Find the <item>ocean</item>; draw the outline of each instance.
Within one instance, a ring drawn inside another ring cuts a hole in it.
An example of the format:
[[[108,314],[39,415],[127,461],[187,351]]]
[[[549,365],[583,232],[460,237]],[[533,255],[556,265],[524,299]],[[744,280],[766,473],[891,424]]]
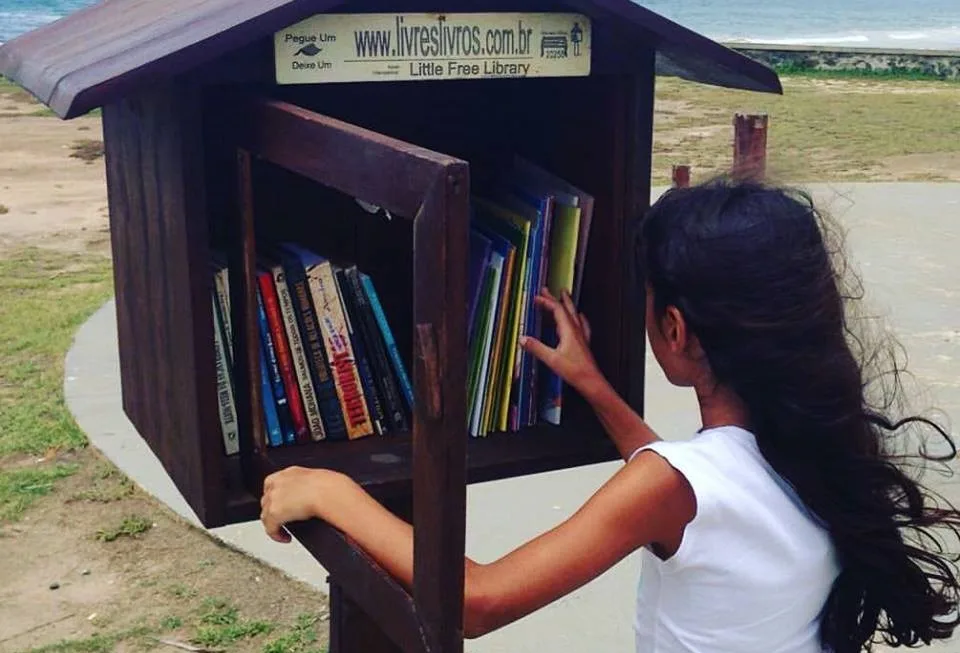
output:
[[[792,0],[639,0],[640,4],[714,39],[729,42],[756,42],[784,44],[834,45],[923,49],[960,49],[960,0],[806,0],[802,5]],[[0,43],[89,4],[90,0],[0,0]]]

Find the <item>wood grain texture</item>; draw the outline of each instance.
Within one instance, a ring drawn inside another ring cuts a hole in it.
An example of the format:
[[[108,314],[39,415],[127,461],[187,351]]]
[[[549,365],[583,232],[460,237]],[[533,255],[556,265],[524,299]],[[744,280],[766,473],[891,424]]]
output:
[[[412,597],[344,534],[317,519],[288,525],[290,532],[325,568],[347,599],[365,613],[369,618],[399,649],[408,653],[423,653],[431,650],[424,639],[424,630]],[[331,653],[385,653],[391,649],[373,648],[356,648],[360,643],[384,645],[384,639],[374,634],[353,631],[361,623],[338,623],[334,621],[331,625]],[[352,606],[337,606],[337,611],[344,607],[350,610]],[[331,595],[331,600],[339,598]],[[337,629],[346,627],[346,631]]]
[[[149,87],[157,81],[192,71],[271,36],[277,30],[317,13],[329,12],[340,4],[334,0],[164,0],[116,0],[94,4],[63,19],[50,23],[0,46],[0,73],[23,85],[62,117],[73,117]],[[657,48],[658,72],[710,84],[775,93],[782,92],[778,77],[770,68],[662,17],[630,0],[568,0],[567,5],[608,24],[616,24],[634,40]],[[501,4],[490,2],[480,5],[462,0],[457,4],[475,10]],[[391,6],[389,11],[404,11],[405,6]],[[459,7],[447,6],[449,12]]]
[[[733,175],[739,178],[761,181],[765,178],[766,172],[767,137],[769,118],[767,114],[744,114],[738,113],[734,117]]]
[[[619,140],[627,145],[622,153],[624,172],[623,179],[624,189],[622,235],[623,261],[621,290],[622,298],[622,358],[626,364],[625,374],[627,386],[626,399],[640,415],[644,414],[646,341],[645,333],[646,303],[644,272],[636,262],[635,240],[640,220],[649,207],[651,200],[655,70],[653,49],[646,53],[647,66],[639,74],[622,77],[624,113],[623,132]]]
[[[261,384],[261,346],[259,335],[256,282],[255,191],[253,184],[251,157],[249,152],[239,149],[235,153],[235,174],[237,202],[237,214],[232,222],[233,231],[228,254],[231,302],[231,323],[235,325],[233,347],[234,374],[237,402],[241,467],[247,480],[243,485],[256,496],[262,495],[262,479],[258,471],[261,457],[268,447],[263,411],[263,392]]]
[[[237,108],[242,118],[238,137],[243,144],[262,158],[352,196],[383,207],[401,216],[414,218],[423,201],[424,189],[431,187],[444,166],[458,162],[455,158],[435,153],[427,149],[393,138],[284,102],[262,99]]]
[[[414,318],[417,325],[431,325],[427,332],[435,338],[434,353],[429,346],[419,349],[413,378],[420,397],[433,397],[439,388],[439,407],[428,401],[419,401],[414,416],[413,455],[413,498],[415,537],[414,596],[431,652],[458,653],[463,650],[464,553],[466,502],[466,381],[467,377],[466,300],[470,187],[467,164],[456,162],[446,166],[445,174],[430,188],[414,225]]]
[[[331,579],[329,597],[330,614],[329,653],[352,653],[358,651],[365,653],[398,653],[404,650],[391,640],[370,616],[357,603],[353,601],[336,580]]]
[[[103,113],[115,282],[117,289],[118,333],[124,407],[135,426],[151,446],[182,493],[204,523],[217,526],[223,522],[224,489],[213,352],[213,334],[206,240],[206,220],[198,94],[194,88],[169,84],[108,107]]]

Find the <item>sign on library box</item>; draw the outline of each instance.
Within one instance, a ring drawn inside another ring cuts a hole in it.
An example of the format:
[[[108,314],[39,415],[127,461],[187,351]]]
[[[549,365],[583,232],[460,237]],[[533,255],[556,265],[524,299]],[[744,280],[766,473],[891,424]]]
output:
[[[420,14],[319,14],[275,33],[275,58],[277,83],[284,84],[366,81],[434,80],[450,79],[585,76],[590,72],[591,24],[584,15],[564,13],[499,13],[453,14],[424,13]]]

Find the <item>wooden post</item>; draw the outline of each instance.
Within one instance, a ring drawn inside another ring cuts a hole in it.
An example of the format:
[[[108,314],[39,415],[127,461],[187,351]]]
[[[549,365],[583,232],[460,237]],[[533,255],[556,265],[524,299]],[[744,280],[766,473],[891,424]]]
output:
[[[673,187],[678,188],[685,188],[690,186],[690,165],[673,165],[672,178]]]
[[[750,115],[737,113],[734,119],[734,154],[733,175],[738,178],[745,179],[763,180],[766,172],[766,156],[768,121],[768,114],[760,114]]]

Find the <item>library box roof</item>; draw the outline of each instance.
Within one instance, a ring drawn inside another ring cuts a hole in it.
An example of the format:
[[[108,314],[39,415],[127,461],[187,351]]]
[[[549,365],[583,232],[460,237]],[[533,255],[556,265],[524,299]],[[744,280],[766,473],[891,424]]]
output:
[[[370,12],[366,2],[339,3],[327,0],[103,0],[0,46],[0,73],[20,84],[63,118],[73,117],[137,91],[158,78],[183,74],[204,66],[224,56],[268,39],[277,31],[320,12]],[[772,70],[628,0],[572,0],[552,3],[524,0],[507,8],[514,11],[569,9],[614,26],[632,42],[656,49],[657,73],[708,84],[764,92],[781,93],[780,81]],[[502,1],[457,0],[447,5],[448,10],[482,11],[501,10]],[[408,7],[388,6],[385,11],[406,11]]]

